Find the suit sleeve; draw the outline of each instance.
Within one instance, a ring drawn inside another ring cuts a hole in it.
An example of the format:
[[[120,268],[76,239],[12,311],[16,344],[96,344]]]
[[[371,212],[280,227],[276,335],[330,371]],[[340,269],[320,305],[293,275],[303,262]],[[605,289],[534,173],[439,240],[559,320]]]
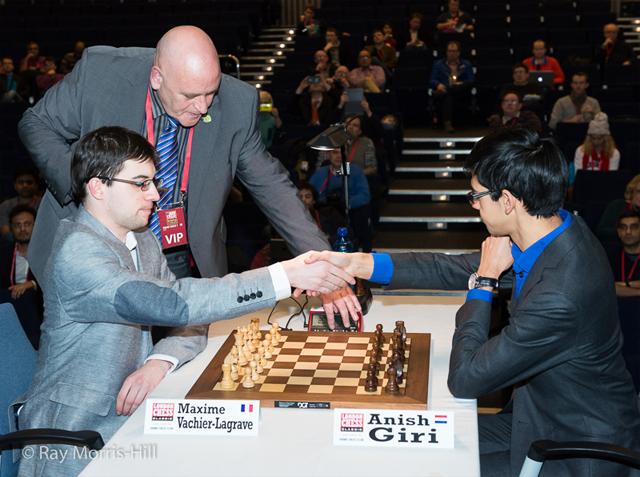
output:
[[[304,206],[297,196],[297,190],[289,179],[287,173],[282,164],[270,155],[264,148],[256,123],[258,106],[257,99],[257,93],[252,98],[250,105],[250,119],[247,125],[247,133],[239,158],[237,176],[248,189],[260,208],[288,244],[295,255],[311,250],[329,250],[330,246]]]
[[[469,300],[461,307],[456,316],[456,329],[453,339],[448,380],[448,386],[453,395],[460,398],[476,398],[527,379],[571,358],[574,348],[573,341],[577,335],[575,322],[577,310],[571,299],[558,290],[552,289],[532,291],[511,317],[509,323],[500,334],[488,339],[491,317],[491,304],[480,300]]]
[[[64,79],[51,88],[37,104],[26,111],[18,125],[19,136],[33,160],[43,175],[47,185],[57,202],[63,205],[70,199],[70,167],[74,143],[79,139],[81,130],[81,105],[85,88],[83,86],[89,53],[85,50],[84,57]]]

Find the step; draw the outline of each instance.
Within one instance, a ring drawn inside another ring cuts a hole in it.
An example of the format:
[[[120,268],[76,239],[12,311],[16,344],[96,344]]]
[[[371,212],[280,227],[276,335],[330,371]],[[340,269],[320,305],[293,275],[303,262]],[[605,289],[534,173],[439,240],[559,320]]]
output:
[[[273,58],[275,61],[271,64],[277,64],[278,61],[287,59],[286,58],[286,56],[267,55],[263,56],[248,55],[242,57],[241,60],[262,60],[266,63],[270,63],[268,59]],[[242,67],[242,62],[241,65]]]
[[[455,254],[478,252],[482,242],[488,234],[485,228],[477,231],[441,231],[437,230],[423,231],[377,231],[373,241],[373,249],[378,252],[393,253],[398,253],[414,251]]]
[[[469,179],[403,179],[399,178],[394,180],[389,189],[389,196],[413,196],[417,195],[424,196],[449,196],[453,195],[458,196],[465,196],[469,191]],[[449,200],[446,198],[441,198],[437,200]]]
[[[269,55],[274,54],[278,52],[292,52],[295,50],[292,48],[283,48],[275,47],[273,48],[249,48],[248,52],[249,54],[260,53],[265,53]]]
[[[380,219],[380,223],[474,223],[481,223],[478,212],[466,203],[390,203],[385,204],[381,210]]]
[[[281,67],[285,67],[284,63],[277,63],[269,64],[265,62],[261,63],[246,63],[246,64],[241,62],[241,67],[242,69],[253,68],[262,68]],[[241,58],[241,60],[242,60],[246,58]],[[271,70],[266,70],[269,71]]]
[[[252,72],[248,71],[241,71],[240,76],[241,77],[247,77],[254,78],[260,80],[273,75],[273,72],[259,71]],[[261,75],[264,78],[260,78]]]
[[[287,26],[283,27],[268,27],[261,29],[261,34],[266,33],[274,33],[272,34],[284,32],[287,33],[290,31],[295,31],[295,27],[291,26]]]
[[[397,173],[464,173],[464,162],[460,161],[448,161],[443,160],[439,161],[426,161],[422,162],[410,161],[401,161],[395,169],[396,174]]]
[[[286,40],[282,39],[284,40],[263,41],[259,40],[260,41],[255,41],[250,44],[253,46],[273,46],[277,47],[282,44],[287,45],[291,45],[295,44],[295,42]]]
[[[290,41],[295,42],[294,37],[287,32],[285,32],[281,34],[274,33],[276,34],[270,33],[272,34],[263,34],[261,33],[258,37],[259,40],[268,39],[285,39],[286,41]]]
[[[432,142],[445,143],[449,142],[454,144],[457,143],[467,143],[471,142],[474,143],[479,141],[483,137],[472,137],[450,136],[441,136],[427,137],[421,136],[423,137],[404,137],[403,141],[407,143],[422,143],[426,142],[428,143]]]
[[[259,87],[272,84],[270,80],[242,80],[245,82],[254,86]]]
[[[443,159],[453,159],[457,156],[470,154],[471,149],[403,149],[402,154],[405,156],[420,156],[424,155],[431,156],[437,156]]]

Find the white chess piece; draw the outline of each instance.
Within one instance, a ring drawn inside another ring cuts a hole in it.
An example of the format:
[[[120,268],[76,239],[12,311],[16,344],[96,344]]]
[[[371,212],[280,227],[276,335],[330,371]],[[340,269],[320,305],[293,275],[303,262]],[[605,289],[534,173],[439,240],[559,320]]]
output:
[[[231,369],[231,379],[235,382],[237,382],[239,378],[238,366],[236,364],[232,364]]]
[[[244,379],[241,385],[245,388],[252,388],[255,386],[255,382],[252,379],[251,373],[251,369],[247,366],[244,370]]]
[[[258,353],[257,353],[255,354],[254,355],[254,360],[252,360],[256,362],[256,368],[255,368],[257,373],[261,375],[264,370],[263,367],[261,363],[261,359]]]
[[[224,390],[232,390],[234,387],[234,383],[231,377],[231,363],[225,363],[222,365],[223,377],[221,383],[221,388]]]
[[[251,378],[254,382],[258,381],[259,377],[259,375],[257,371],[257,365],[256,361],[252,360],[250,363],[251,371]]]

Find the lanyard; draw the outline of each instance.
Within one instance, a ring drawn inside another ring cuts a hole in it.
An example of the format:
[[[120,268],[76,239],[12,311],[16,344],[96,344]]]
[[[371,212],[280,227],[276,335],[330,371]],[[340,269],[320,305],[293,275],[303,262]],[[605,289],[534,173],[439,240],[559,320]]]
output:
[[[624,250],[621,250],[621,281],[626,283],[627,282],[631,281],[631,279],[634,273],[640,259],[640,255],[637,256],[633,264],[629,273],[625,279],[625,255]]]
[[[351,149],[347,158],[347,162],[352,162],[354,156],[358,149],[359,145],[359,138],[352,143],[351,148]]]
[[[332,166],[330,165],[328,165],[328,173],[323,183],[320,188],[319,193],[322,194],[327,187],[332,176]]]
[[[190,166],[192,143],[195,126],[189,129],[189,131],[184,163],[180,190],[182,194],[186,193],[188,181]],[[148,142],[155,147],[155,139],[151,101],[150,91],[148,91],[146,102],[146,116],[147,136]]]

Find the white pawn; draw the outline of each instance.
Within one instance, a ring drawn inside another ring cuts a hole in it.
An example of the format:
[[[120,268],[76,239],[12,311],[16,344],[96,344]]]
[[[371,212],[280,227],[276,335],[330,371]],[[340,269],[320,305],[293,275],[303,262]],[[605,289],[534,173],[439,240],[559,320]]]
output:
[[[231,369],[231,379],[235,382],[237,382],[239,378],[238,366],[236,364],[232,364]]]
[[[232,390],[234,387],[234,383],[231,377],[231,364],[227,363],[222,364],[223,377],[221,383],[221,388],[224,390]]]
[[[256,363],[256,372],[261,375],[264,370],[263,367],[261,363],[261,359],[258,353],[257,353],[255,354],[254,355],[254,360]]]
[[[244,379],[241,385],[245,388],[252,388],[255,386],[255,382],[252,379],[251,373],[251,369],[247,366],[244,370]]]
[[[263,346],[264,350],[263,354],[264,358],[269,359],[272,357],[272,354],[269,349],[270,347],[270,339],[269,341],[266,337],[263,342]],[[271,335],[266,335],[269,336]]]
[[[259,375],[257,371],[257,365],[256,361],[252,360],[250,363],[251,371],[251,378],[254,382],[258,381],[259,377]]]

